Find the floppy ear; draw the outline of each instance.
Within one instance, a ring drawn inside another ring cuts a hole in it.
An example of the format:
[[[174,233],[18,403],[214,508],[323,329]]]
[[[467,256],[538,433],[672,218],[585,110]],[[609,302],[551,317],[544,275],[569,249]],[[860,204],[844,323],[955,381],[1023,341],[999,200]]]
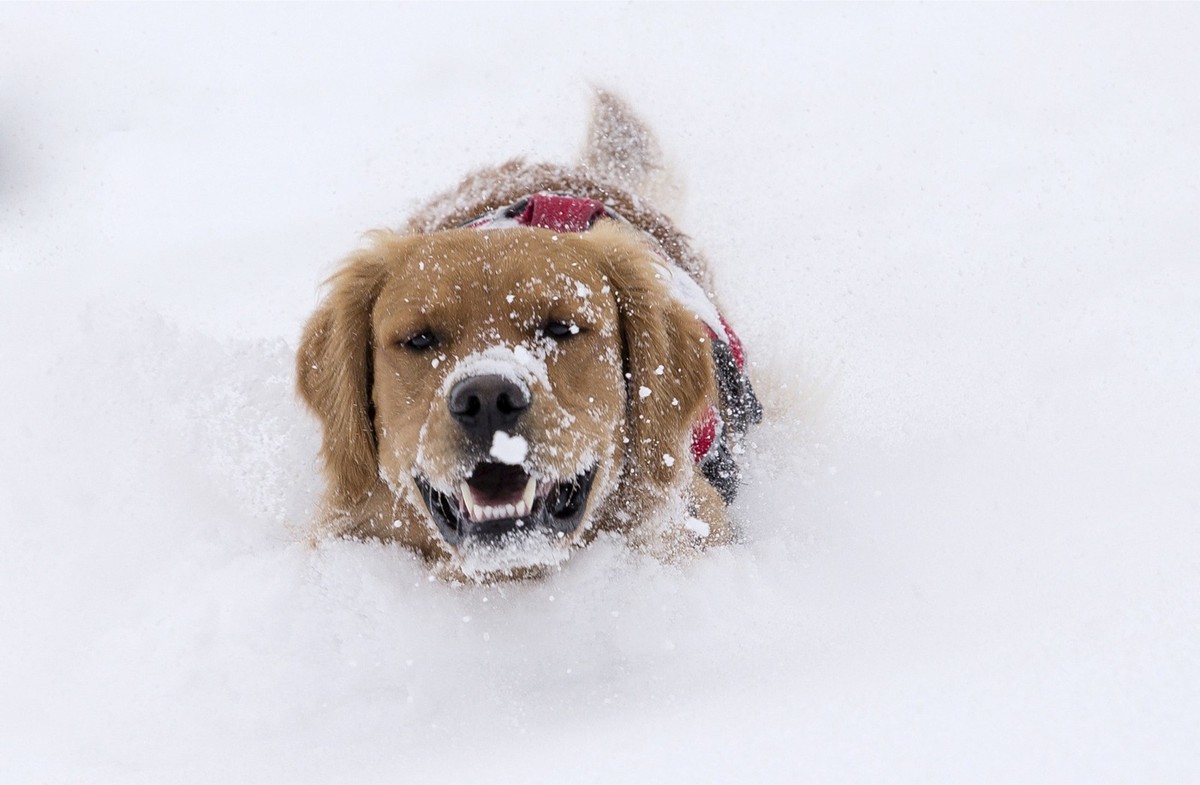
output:
[[[352,256],[340,271],[329,280],[330,290],[319,308],[306,325],[297,358],[297,386],[299,394],[320,420],[323,430],[322,455],[330,484],[329,500],[336,508],[345,511],[364,501],[377,481],[377,455],[371,397],[373,347],[371,313],[385,278],[386,266],[380,242],[376,247]]]
[[[606,272],[617,300],[626,373],[629,435],[636,470],[659,486],[669,485],[691,463],[690,440],[692,427],[709,403],[716,400],[715,374],[707,330],[700,319],[671,297],[652,255],[636,240],[624,238],[624,243],[606,245],[608,268]],[[596,240],[610,234],[597,226]]]

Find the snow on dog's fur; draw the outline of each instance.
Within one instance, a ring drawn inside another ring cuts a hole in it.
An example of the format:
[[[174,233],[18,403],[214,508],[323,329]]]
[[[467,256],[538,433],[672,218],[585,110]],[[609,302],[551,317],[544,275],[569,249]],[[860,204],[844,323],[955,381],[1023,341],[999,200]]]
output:
[[[697,315],[672,295],[662,273],[660,250],[708,290],[707,267],[672,223],[639,197],[639,189],[662,172],[653,138],[619,101],[603,92],[598,98],[587,149],[576,167],[513,162],[468,176],[457,189],[430,202],[401,233],[381,230],[332,277],[326,298],[305,329],[297,363],[299,392],[324,426],[322,452],[328,480],[325,511],[317,533],[400,541],[452,575],[534,574],[605,531],[624,533],[634,544],[668,558],[731,538],[724,503],[688,454],[692,426],[709,406],[720,405],[709,333]],[[473,217],[536,192],[566,193],[603,201],[633,225],[605,219],[583,234],[528,227],[481,231],[455,228]]]

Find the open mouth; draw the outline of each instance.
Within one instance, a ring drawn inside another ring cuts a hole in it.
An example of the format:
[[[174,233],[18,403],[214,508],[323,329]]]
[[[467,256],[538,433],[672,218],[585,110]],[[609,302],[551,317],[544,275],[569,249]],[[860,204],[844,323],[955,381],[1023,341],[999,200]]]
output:
[[[468,539],[498,541],[515,532],[543,530],[565,536],[577,528],[585,512],[595,473],[595,467],[567,481],[537,481],[519,466],[486,462],[477,465],[469,478],[461,482],[452,496],[433,489],[422,477],[415,478],[422,497],[444,539],[451,545],[457,545]]]

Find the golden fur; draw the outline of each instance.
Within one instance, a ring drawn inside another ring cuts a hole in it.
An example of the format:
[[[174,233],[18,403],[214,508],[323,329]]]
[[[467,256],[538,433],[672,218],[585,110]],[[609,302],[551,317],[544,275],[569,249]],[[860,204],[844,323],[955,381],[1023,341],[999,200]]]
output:
[[[654,269],[655,256],[638,230],[604,219],[584,234],[525,227],[491,231],[449,228],[538,190],[558,191],[601,199],[660,243],[665,252],[704,285],[708,283],[704,263],[671,222],[629,191],[652,175],[657,165],[653,138],[616,98],[600,94],[588,149],[578,167],[510,163],[469,176],[457,190],[434,200],[411,220],[404,232],[380,231],[330,279],[328,295],[306,326],[297,359],[298,390],[323,426],[322,456],[329,484],[319,533],[399,541],[454,575],[461,569],[461,554],[440,535],[413,479],[419,476],[436,488],[453,489],[470,473],[475,457],[446,405],[447,388],[460,365],[499,351],[530,357],[531,402],[518,431],[529,447],[524,463],[537,478],[566,478],[594,465],[595,477],[582,525],[559,544],[565,550],[587,543],[603,530],[624,533],[632,543],[666,557],[730,539],[724,503],[693,462],[688,447],[692,424],[705,407],[718,401],[709,337],[701,320],[669,296]],[[543,332],[548,321],[578,326],[578,333],[557,341]],[[437,347],[416,351],[408,341],[423,332],[439,336]],[[708,525],[709,535],[702,539],[683,525],[695,518]]]

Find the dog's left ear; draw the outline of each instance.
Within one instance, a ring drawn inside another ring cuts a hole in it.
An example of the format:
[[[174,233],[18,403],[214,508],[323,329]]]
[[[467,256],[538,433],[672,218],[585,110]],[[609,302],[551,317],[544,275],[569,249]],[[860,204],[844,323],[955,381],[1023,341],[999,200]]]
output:
[[[306,325],[297,358],[297,390],[322,423],[323,434],[323,459],[330,484],[329,501],[338,512],[348,512],[363,502],[377,482],[378,472],[377,451],[371,410],[372,310],[385,280],[386,264],[382,241],[378,237],[376,246],[352,256],[330,280],[330,290],[322,304]]]
[[[598,224],[590,238],[603,244],[607,268],[605,272],[614,291],[620,317],[629,410],[629,434],[636,470],[658,486],[668,486],[691,463],[690,442],[692,427],[706,406],[717,399],[715,372],[707,328],[699,318],[671,296],[656,259],[638,238],[619,228],[607,229]]]

